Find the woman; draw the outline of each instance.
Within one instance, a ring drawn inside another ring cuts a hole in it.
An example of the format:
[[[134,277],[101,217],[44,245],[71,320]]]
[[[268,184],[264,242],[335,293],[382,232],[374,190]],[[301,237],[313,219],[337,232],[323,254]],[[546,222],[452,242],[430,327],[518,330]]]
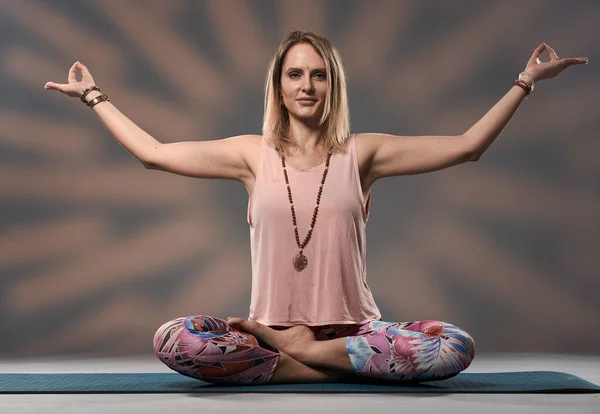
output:
[[[508,93],[479,121],[463,135],[410,137],[379,134],[350,135],[345,76],[339,53],[328,40],[311,32],[293,32],[282,41],[270,64],[266,84],[263,135],[244,135],[222,140],[161,144],[118,111],[96,86],[88,69],[78,61],[71,67],[67,84],[48,83],[44,86],[79,98],[93,108],[111,134],[146,167],[199,178],[227,178],[241,181],[249,192],[248,221],[250,225],[253,284],[249,319],[231,318],[227,321],[208,316],[193,316],[172,320],[159,328],[153,342],[158,357],[169,367],[185,375],[215,383],[259,384],[270,383],[332,381],[355,375],[401,381],[429,381],[452,377],[470,366],[476,348],[470,335],[459,328],[442,321],[383,322],[366,281],[366,247],[365,226],[369,212],[371,186],[379,178],[428,172],[479,159],[508,122],[524,98],[533,90],[536,81],[554,77],[569,65],[587,63],[587,58],[559,59],[553,49],[544,43],[538,46]],[[545,49],[551,61],[543,63],[538,58]],[[76,70],[81,69],[83,79],[76,81]]]

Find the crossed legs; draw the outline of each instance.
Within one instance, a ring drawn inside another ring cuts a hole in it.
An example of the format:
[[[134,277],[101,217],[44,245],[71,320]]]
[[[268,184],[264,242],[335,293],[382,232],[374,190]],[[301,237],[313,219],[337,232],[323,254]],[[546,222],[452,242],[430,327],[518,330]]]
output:
[[[268,382],[272,384],[285,383],[304,383],[327,382],[334,382],[342,380],[347,377],[353,375],[353,373],[349,373],[342,370],[339,370],[306,365],[298,361],[285,353],[280,352],[281,356],[278,364],[272,376]]]
[[[313,328],[301,325],[282,330],[276,330],[256,322],[233,317],[227,322],[207,315],[177,319],[162,326],[155,335],[154,346],[158,357],[171,368],[183,374],[214,383],[251,384],[305,382],[332,382],[357,375],[380,379],[418,381],[435,380],[452,377],[469,366],[475,351],[473,340],[467,333],[452,325],[437,321],[393,323],[374,321],[361,326],[358,331],[345,337],[317,341]]]

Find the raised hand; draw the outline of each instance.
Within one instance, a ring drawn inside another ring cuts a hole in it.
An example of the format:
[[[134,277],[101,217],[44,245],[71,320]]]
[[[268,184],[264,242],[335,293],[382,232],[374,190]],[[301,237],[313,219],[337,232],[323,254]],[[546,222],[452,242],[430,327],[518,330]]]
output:
[[[94,79],[86,66],[78,61],[73,64],[73,65],[69,71],[68,76],[68,84],[60,84],[53,82],[47,82],[43,88],[47,90],[54,89],[73,97],[81,97],[85,89],[95,85]],[[82,80],[77,82],[76,75],[76,71],[78,68],[82,74]]]
[[[588,57],[568,58],[559,59],[555,51],[548,44],[543,43],[535,49],[526,66],[525,71],[532,75],[535,81],[556,77],[558,74],[571,65],[586,64],[588,63]],[[550,57],[550,62],[542,62],[539,57],[545,49]]]

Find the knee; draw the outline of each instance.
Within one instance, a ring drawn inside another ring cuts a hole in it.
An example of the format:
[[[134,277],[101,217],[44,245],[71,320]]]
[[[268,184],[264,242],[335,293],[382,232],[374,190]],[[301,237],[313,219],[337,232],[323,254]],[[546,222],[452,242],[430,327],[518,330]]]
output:
[[[227,334],[230,330],[226,322],[218,318],[201,315],[196,316],[180,317],[165,323],[157,330],[154,336],[153,343],[154,351],[159,358],[165,362],[165,358],[168,359],[172,358],[177,349],[190,344],[195,339],[211,339]]]
[[[461,356],[462,356],[465,363],[465,369],[468,367],[474,358],[476,349],[474,340],[471,335],[464,330],[454,325],[448,323],[444,323],[444,327],[442,335],[444,335],[450,340],[457,345],[454,347]]]
[[[459,372],[468,368],[475,356],[475,343],[471,335],[464,330],[452,324],[446,322],[435,320],[427,320],[414,323],[405,328],[422,333],[430,338],[435,337],[440,337],[443,346],[447,347],[447,351],[452,353],[457,357],[461,364],[457,364],[457,368],[462,364],[462,368]]]
[[[443,327],[441,333],[439,334],[444,342],[453,350],[462,363],[463,366],[461,371],[469,367],[473,360],[476,352],[475,343],[471,335],[464,330],[452,324],[444,322],[439,322]]]
[[[215,383],[261,383],[267,381],[273,373],[279,359],[279,353],[268,350],[260,347],[255,337],[249,334],[243,333],[229,327],[224,320],[208,316],[191,316],[173,320],[162,325],[157,331],[154,337],[154,349],[159,359],[170,368],[182,374],[205,381]]]
[[[156,354],[160,359],[171,351],[183,327],[183,320],[186,318],[178,318],[165,323],[160,327],[158,329],[154,335],[153,342],[153,347]]]

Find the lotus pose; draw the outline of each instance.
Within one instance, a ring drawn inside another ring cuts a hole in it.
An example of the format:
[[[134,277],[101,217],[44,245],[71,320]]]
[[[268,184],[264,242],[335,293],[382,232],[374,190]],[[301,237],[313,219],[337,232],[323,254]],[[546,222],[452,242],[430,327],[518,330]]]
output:
[[[267,74],[262,135],[243,135],[220,140],[162,144],[123,115],[96,86],[89,69],[78,61],[70,68],[67,85],[49,82],[44,86],[78,98],[91,107],[116,139],[147,168],[200,178],[224,178],[242,181],[249,193],[248,216],[251,237],[252,285],[249,319],[231,318],[227,320],[205,315],[182,317],[166,323],[155,332],[154,348],[159,359],[176,372],[212,383],[251,384],[336,381],[358,376],[397,381],[428,381],[449,378],[468,368],[475,355],[475,344],[469,333],[447,322],[432,320],[396,322],[383,322],[366,279],[366,229],[373,183],[380,178],[436,171],[470,161],[477,161],[507,124],[525,97],[532,91],[537,81],[554,77],[570,65],[587,63],[587,58],[559,59],[553,49],[544,43],[537,47],[510,90],[476,124],[459,136],[400,136],[370,133],[350,134],[345,72],[338,50],[326,39],[314,33],[295,31],[285,38],[272,58]],[[538,59],[544,50],[550,55],[547,63]],[[82,81],[75,79],[78,68],[82,73]]]

